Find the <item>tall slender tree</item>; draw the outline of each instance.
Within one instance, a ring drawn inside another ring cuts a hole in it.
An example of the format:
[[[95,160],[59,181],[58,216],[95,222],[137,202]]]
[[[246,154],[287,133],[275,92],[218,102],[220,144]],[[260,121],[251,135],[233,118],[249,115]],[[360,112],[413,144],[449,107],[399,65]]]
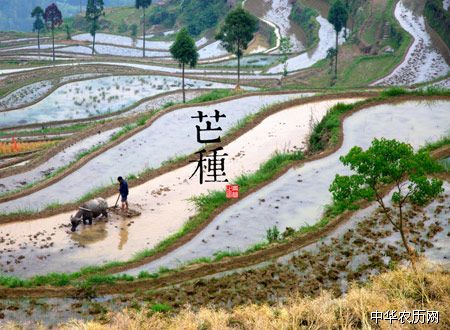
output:
[[[135,7],[138,9],[142,8],[143,14],[143,57],[145,57],[145,53],[146,35],[146,21],[145,10],[151,5],[152,1],[153,0],[136,0],[135,3]]]
[[[90,33],[93,38],[92,56],[93,55],[95,54],[95,47],[96,31],[99,29],[98,20],[103,14],[104,16],[104,4],[103,0],[88,0],[86,10],[86,18],[91,24]]]
[[[185,95],[185,65],[190,65],[190,67],[195,67],[197,63],[199,55],[197,49],[195,42],[188,32],[186,28],[182,28],[177,34],[175,42],[170,46],[170,51],[174,59],[178,61],[178,62],[182,68],[182,79],[183,101],[184,104],[186,100]]]
[[[227,51],[236,55],[238,60],[238,80],[236,89],[240,89],[240,60],[243,54],[243,52],[248,46],[258,28],[258,21],[256,17],[241,7],[238,7],[229,13],[225,19],[225,22],[216,36],[216,40],[221,40],[221,44]]]
[[[36,6],[31,13],[31,17],[32,17],[36,18],[33,24],[33,31],[37,33],[38,49],[39,59],[40,57],[40,33],[45,27],[43,20],[44,11],[43,10],[40,6]]]
[[[61,12],[55,3],[51,3],[45,10],[44,15],[44,19],[47,26],[52,32],[52,40],[53,60],[54,63],[55,59],[55,51],[54,40],[55,42],[54,32],[55,28],[59,27],[63,22],[62,16]]]
[[[329,22],[333,25],[336,33],[336,43],[335,50],[336,48],[335,57],[335,78],[337,78],[338,51],[338,42],[339,34],[343,28],[347,23],[348,17],[348,13],[346,9],[344,4],[340,0],[336,0],[331,7],[329,12],[328,17]]]

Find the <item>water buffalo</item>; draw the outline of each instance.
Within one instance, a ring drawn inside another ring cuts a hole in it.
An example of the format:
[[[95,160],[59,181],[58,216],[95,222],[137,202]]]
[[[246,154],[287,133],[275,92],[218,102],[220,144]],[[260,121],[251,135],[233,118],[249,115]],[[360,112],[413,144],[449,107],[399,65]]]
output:
[[[75,216],[71,216],[70,220],[72,226],[71,231],[74,232],[79,224],[83,221],[83,224],[86,224],[86,220],[88,220],[90,225],[92,224],[92,220],[102,215],[106,217],[108,216],[107,210],[108,206],[106,200],[102,198],[98,198],[89,201],[80,206]]]

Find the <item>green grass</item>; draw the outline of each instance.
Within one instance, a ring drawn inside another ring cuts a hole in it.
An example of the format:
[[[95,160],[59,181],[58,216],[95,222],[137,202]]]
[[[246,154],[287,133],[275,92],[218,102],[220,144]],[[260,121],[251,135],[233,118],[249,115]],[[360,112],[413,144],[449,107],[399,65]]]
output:
[[[68,126],[55,127],[43,128],[35,130],[26,130],[12,131],[8,132],[0,131],[0,137],[3,136],[8,135],[21,136],[33,134],[57,134],[69,132],[78,132],[88,128],[92,126],[94,124],[88,123],[90,124],[82,123],[80,124],[76,124]]]
[[[170,306],[165,304],[157,303],[159,304],[155,304],[151,305],[150,309],[152,312],[159,313],[165,313],[171,311],[173,308]]]
[[[437,141],[433,142],[426,143],[420,150],[421,151],[430,152],[434,150],[438,149],[442,147],[450,145],[450,135],[446,135],[448,136],[443,137]]]
[[[216,89],[214,90],[199,96],[187,102],[189,104],[201,103],[205,102],[209,102],[228,97],[243,93],[244,92],[236,92],[235,90],[227,89]]]
[[[129,124],[122,127],[122,129],[117,132],[113,134],[110,140],[113,141],[117,140],[120,137],[131,131],[138,126],[136,125],[138,124]]]
[[[340,119],[343,114],[369,102],[388,100],[396,97],[405,95],[414,96],[450,96],[450,89],[432,88],[428,88],[411,91],[397,87],[392,87],[381,92],[379,97],[369,99],[350,104],[345,104],[339,103],[332,107],[322,119],[320,122],[315,125],[309,139],[309,151],[314,153],[325,150],[329,145],[333,146],[338,142],[340,131]]]
[[[357,105],[361,104],[363,102],[359,102],[354,104],[345,104],[339,103],[332,107],[323,118],[320,122],[315,125],[309,139],[309,152],[316,152],[324,150],[329,144],[333,145],[337,143],[339,137],[340,127],[340,118],[342,114],[352,109]]]

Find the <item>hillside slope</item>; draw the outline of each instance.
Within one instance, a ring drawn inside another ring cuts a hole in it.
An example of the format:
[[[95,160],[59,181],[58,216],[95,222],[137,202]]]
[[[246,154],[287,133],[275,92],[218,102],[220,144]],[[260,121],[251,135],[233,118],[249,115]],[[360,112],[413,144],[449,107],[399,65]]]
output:
[[[46,0],[2,0],[0,8],[0,31],[31,31],[33,19],[32,19],[30,14],[35,6],[40,6],[44,8],[52,2],[55,2],[61,10],[64,16],[74,15],[80,11],[80,4],[83,9],[85,8],[87,0],[58,0],[54,1]],[[104,0],[106,7],[119,6],[130,6],[134,4],[134,0]]]

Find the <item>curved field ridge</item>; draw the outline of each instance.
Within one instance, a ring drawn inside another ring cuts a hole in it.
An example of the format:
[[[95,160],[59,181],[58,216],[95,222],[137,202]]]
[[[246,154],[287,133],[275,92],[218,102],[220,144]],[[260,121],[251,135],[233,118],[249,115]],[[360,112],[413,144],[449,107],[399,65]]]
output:
[[[302,43],[292,31],[290,16],[292,9],[292,5],[291,1],[287,0],[263,0],[266,4],[270,1],[270,8],[265,15],[264,19],[275,24],[279,28],[279,32],[281,35],[289,38],[293,46],[292,51],[297,52],[304,50],[305,47]]]
[[[313,65],[317,62],[325,58],[326,58],[327,52],[329,48],[333,48],[335,45],[335,34],[334,29],[331,23],[326,19],[319,15],[316,19],[320,25],[319,34],[319,42],[317,46],[310,51],[305,52],[301,54],[290,58],[287,62],[287,70],[291,72],[292,71],[296,71],[307,68]],[[279,64],[266,71],[271,74],[279,73],[283,72],[283,64]],[[339,37],[339,44],[342,44],[344,41],[344,33],[342,32]]]
[[[7,213],[22,210],[43,210],[48,204],[59,203],[67,203],[76,200],[95,188],[111,184],[119,175],[126,176],[132,174],[137,174],[148,168],[157,168],[165,161],[177,156],[190,154],[203,146],[197,143],[195,133],[196,122],[189,117],[196,115],[198,111],[210,112],[217,109],[228,116],[221,124],[223,134],[246,116],[257,112],[271,103],[287,101],[292,98],[300,98],[308,94],[295,93],[281,95],[251,96],[207,106],[198,106],[179,109],[161,116],[149,127],[90,161],[81,168],[51,186],[21,198],[0,204],[0,212]]]
[[[403,1],[399,1],[396,6],[395,11],[395,16],[404,30],[413,36],[414,40],[403,62],[390,74],[386,77],[374,83],[376,85],[410,85],[433,80],[439,77],[444,76],[450,72],[450,68],[442,55],[433,44],[432,40],[426,29],[425,21],[424,17],[415,15],[412,10],[406,7]]]
[[[96,33],[96,42],[106,44],[110,44],[120,46],[125,46],[141,48],[143,47],[143,39],[138,39],[134,41],[131,37],[122,36],[103,33]],[[169,41],[150,41],[146,40],[146,49],[168,50],[173,42]],[[81,41],[85,41],[92,42],[92,36],[88,33],[72,36],[73,40]]]
[[[348,152],[355,144],[365,148],[369,146],[372,139],[381,137],[397,139],[411,144],[416,148],[430,141],[435,141],[447,133],[450,126],[450,101],[425,102],[411,101],[395,105],[379,105],[358,112],[344,121],[344,141],[342,147],[335,153],[325,158],[308,163],[297,169],[292,169],[277,180],[239,202],[226,210],[209,224],[202,232],[185,245],[155,261],[126,272],[130,274],[137,274],[141,271],[155,271],[161,266],[172,268],[193,259],[212,255],[217,251],[243,250],[265,239],[266,229],[276,226],[282,231],[287,227],[299,228],[304,225],[311,225],[318,221],[326,205],[332,201],[328,189],[336,173],[345,174],[350,172],[339,162],[339,157]]]
[[[0,190],[0,195],[9,192],[22,188],[27,185],[34,183],[43,179],[56,171],[60,168],[69,164],[76,159],[77,155],[94,147],[102,145],[110,139],[113,134],[118,132],[121,128],[115,128],[86,138],[63,150],[42,164],[26,172],[6,177],[1,179]]]
[[[142,215],[130,221],[115,218],[113,215],[108,223],[101,221],[90,227],[81,227],[76,234],[67,233],[63,226],[68,223],[69,213],[62,214],[48,218],[0,226],[0,233],[15,240],[11,247],[14,251],[9,253],[13,260],[21,255],[25,256],[17,267],[9,268],[4,266],[4,271],[23,275],[41,273],[63,269],[71,271],[90,264],[97,264],[106,261],[128,259],[134,253],[146,247],[152,247],[160,240],[180,228],[190,215],[196,214],[195,208],[189,200],[191,196],[201,194],[213,189],[224,189],[226,183],[211,183],[200,185],[197,180],[187,180],[195,169],[196,164],[190,164],[155,178],[141,185],[131,189],[133,206],[142,208]],[[233,160],[228,163],[227,176],[231,179],[243,173],[253,172],[276,151],[293,151],[302,149],[309,132],[311,117],[320,120],[330,107],[340,101],[354,102],[359,99],[332,99],[330,100],[296,106],[276,113],[266,118],[257,126],[226,146],[225,150]],[[51,239],[40,249],[33,251],[28,242],[28,236],[43,235]],[[111,206],[115,201],[115,195],[107,200]],[[45,251],[46,258],[40,260],[41,249]],[[250,105],[255,103],[255,98],[247,100]],[[194,108],[191,113],[195,114],[198,109]],[[73,186],[66,190],[71,190]]]
[[[59,85],[74,81],[92,78],[104,75],[99,73],[88,73],[84,74],[77,74],[63,77],[52,80],[46,80],[26,85],[11,92],[2,98],[0,100],[0,111],[5,111],[5,110],[21,108],[34,103],[45,97]]]
[[[181,78],[161,76],[114,76],[69,83],[59,88],[47,97],[34,105],[21,109],[0,113],[0,127],[12,127],[40,123],[87,118],[120,111],[140,99],[170,91],[181,89]],[[190,79],[186,79],[186,88],[233,88],[232,84],[217,83]]]

